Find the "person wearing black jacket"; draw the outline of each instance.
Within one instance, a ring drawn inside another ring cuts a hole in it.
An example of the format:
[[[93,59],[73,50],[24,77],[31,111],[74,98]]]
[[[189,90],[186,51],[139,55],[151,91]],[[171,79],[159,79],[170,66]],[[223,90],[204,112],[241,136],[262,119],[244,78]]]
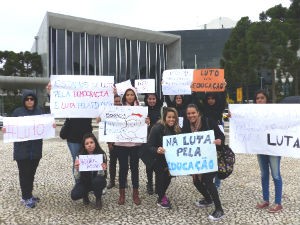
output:
[[[22,198],[21,202],[28,208],[34,208],[40,200],[38,197],[32,196],[34,179],[39,162],[42,157],[42,150],[43,142],[42,138],[37,140],[31,140],[19,142],[14,142],[14,148],[13,157],[16,161],[18,166],[20,187],[21,187]],[[18,117],[39,115],[44,114],[42,110],[38,105],[38,100],[36,94],[31,90],[24,90],[22,96],[22,100],[23,106],[15,109],[12,114],[12,117]],[[2,129],[3,133],[7,132],[4,126]]]
[[[164,111],[162,120],[161,120],[152,127],[148,139],[149,152],[150,150],[154,156],[155,154],[153,165],[156,177],[157,177],[156,184],[157,192],[158,196],[157,205],[163,208],[171,208],[171,205],[166,195],[166,191],[171,181],[171,177],[166,160],[164,153],[165,153],[165,149],[162,147],[163,137],[164,136],[179,134],[180,132],[180,128],[178,122],[178,115],[175,108],[166,107]]]
[[[156,93],[152,93],[150,94],[146,94],[144,100],[146,106],[148,106],[148,117],[150,121],[150,125],[148,127],[148,136],[149,136],[151,129],[156,122],[161,118],[161,113],[162,101],[161,101]],[[147,183],[147,191],[149,195],[152,195],[154,193],[153,188],[153,174],[154,170],[153,166],[146,165]]]
[[[88,195],[88,193],[92,190],[96,198],[96,209],[102,209],[102,203],[101,199],[103,190],[106,186],[106,181],[107,173],[106,175],[107,163],[107,159],[106,155],[104,151],[100,146],[95,136],[91,132],[84,135],[82,142],[80,150],[77,156],[82,155],[103,154],[103,162],[101,165],[104,170],[94,171],[84,171],[78,172],[80,163],[79,160],[76,160],[74,167],[79,177],[77,182],[72,190],[71,195],[72,200],[77,200],[83,198],[83,203],[87,205],[90,201]]]
[[[87,133],[91,133],[93,129],[92,126],[92,119],[90,118],[67,118],[65,121],[64,125],[68,127],[68,131],[66,141],[67,139],[67,144],[71,154],[73,162],[73,175],[74,173],[74,165],[76,156],[77,156],[80,149],[82,140],[84,135]]]
[[[198,191],[204,196],[204,199],[196,202],[196,206],[201,207],[205,207],[210,206],[213,202],[216,208],[208,218],[215,221],[220,219],[224,216],[224,212],[222,208],[221,203],[217,189],[213,182],[214,177],[216,176],[216,172],[211,172],[209,173],[201,174],[197,175],[193,175],[193,182]],[[192,104],[187,106],[186,112],[189,123],[182,128],[182,133],[190,133],[194,132],[210,130],[214,130],[215,139],[214,144],[216,144],[217,149],[224,145],[225,137],[223,133],[219,128],[216,122],[206,117],[201,115],[199,110],[196,105]]]

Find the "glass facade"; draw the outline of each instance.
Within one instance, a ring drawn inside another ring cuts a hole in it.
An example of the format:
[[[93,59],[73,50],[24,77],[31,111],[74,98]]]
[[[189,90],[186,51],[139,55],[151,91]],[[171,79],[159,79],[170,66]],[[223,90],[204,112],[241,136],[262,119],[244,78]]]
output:
[[[162,72],[166,67],[167,57],[166,48],[163,44],[151,43],[143,41],[127,39],[90,34],[84,32],[80,33],[62,29],[57,29],[50,27],[49,34],[50,39],[49,42],[49,56],[50,74],[87,75],[114,75],[116,83],[131,79],[138,79],[155,78],[158,86],[160,83]],[[158,92],[160,92],[157,87]]]

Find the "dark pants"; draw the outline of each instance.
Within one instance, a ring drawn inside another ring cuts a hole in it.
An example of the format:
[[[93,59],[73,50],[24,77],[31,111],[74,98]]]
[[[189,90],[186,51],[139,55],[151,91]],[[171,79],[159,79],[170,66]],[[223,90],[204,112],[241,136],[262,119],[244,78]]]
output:
[[[115,147],[113,147],[112,150],[109,151],[109,158],[110,156],[109,165],[109,173],[111,182],[115,182],[116,172],[117,156],[117,154],[115,150]]]
[[[205,200],[209,201],[213,201],[216,209],[218,209],[222,210],[221,202],[220,201],[218,192],[213,180],[216,175],[216,173],[214,172],[212,173],[206,173],[201,175],[201,181],[200,178],[196,175],[197,176],[193,176],[193,182],[198,191],[204,196]]]
[[[154,165],[154,169],[156,178],[156,189],[158,196],[158,201],[160,202],[164,195],[165,195],[166,191],[169,186],[171,182],[171,177],[168,169],[164,163],[159,162],[161,161],[156,161]]]
[[[17,162],[18,167],[19,171],[19,179],[22,195],[22,199],[28,199],[32,197],[32,195],[34,179],[37,167],[38,167],[40,159],[36,159],[30,160],[31,159],[27,159],[23,160],[16,160]]]
[[[92,179],[91,183],[87,184],[80,181],[77,183],[75,185],[71,192],[71,196],[72,200],[77,200],[87,196],[90,191],[93,191],[96,198],[101,198],[103,189],[106,187],[106,181],[105,177],[101,176],[97,176],[93,178]]]
[[[131,147],[115,146],[114,145],[115,152],[116,150],[117,157],[119,161],[119,188],[121,189],[125,188],[126,184],[129,167],[128,165],[128,161],[129,161],[132,179],[132,185],[134,189],[140,188],[139,187],[139,165],[138,146]]]

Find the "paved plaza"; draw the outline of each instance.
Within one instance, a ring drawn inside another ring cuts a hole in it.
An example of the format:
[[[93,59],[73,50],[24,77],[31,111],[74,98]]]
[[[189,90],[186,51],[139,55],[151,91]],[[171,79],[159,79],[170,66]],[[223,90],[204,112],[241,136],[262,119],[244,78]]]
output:
[[[17,166],[12,157],[12,144],[5,144],[0,140],[1,153],[0,162],[1,167],[0,178],[0,224],[143,224],[180,224],[184,225],[189,224],[287,224],[300,225],[300,187],[299,183],[300,165],[300,159],[282,158],[281,170],[284,184],[282,202],[284,210],[277,214],[271,214],[264,210],[255,209],[256,202],[261,199],[260,175],[256,155],[236,155],[236,164],[234,173],[227,179],[223,181],[220,191],[220,196],[226,217],[219,222],[212,222],[207,218],[213,207],[199,209],[193,203],[201,197],[194,187],[190,176],[173,178],[167,193],[172,203],[172,210],[162,209],[156,206],[156,195],[149,196],[146,192],[146,176],[144,164],[140,161],[140,196],[143,203],[139,206],[134,205],[132,201],[132,189],[130,185],[126,191],[126,202],[124,206],[117,205],[118,193],[117,187],[109,190],[103,198],[103,208],[100,212],[94,209],[94,198],[89,206],[84,206],[81,200],[77,201],[71,201],[70,194],[73,184],[73,179],[71,173],[71,157],[65,141],[56,138],[44,141],[43,157],[37,170],[34,194],[42,199],[35,209],[28,209],[20,204],[20,192]],[[271,199],[273,202],[274,196],[273,184],[271,180]]]

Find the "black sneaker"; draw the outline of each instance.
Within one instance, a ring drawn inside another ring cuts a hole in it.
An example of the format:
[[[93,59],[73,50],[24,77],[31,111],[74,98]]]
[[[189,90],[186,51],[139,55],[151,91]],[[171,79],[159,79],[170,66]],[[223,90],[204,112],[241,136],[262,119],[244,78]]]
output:
[[[107,189],[111,189],[111,188],[115,187],[115,182],[111,180],[110,181],[108,185],[107,184]]]
[[[160,202],[158,200],[157,205],[157,206],[161,206],[159,207],[166,209],[171,209],[171,205],[167,197],[165,195]]]
[[[211,215],[210,214],[208,218],[211,220],[216,221],[217,221],[223,218],[224,217],[224,213],[223,210],[218,210],[216,209]]]
[[[203,199],[201,200],[200,200],[196,202],[195,203],[196,206],[202,208],[207,207],[212,205],[213,203],[210,199],[210,201],[205,200],[207,199]]]

